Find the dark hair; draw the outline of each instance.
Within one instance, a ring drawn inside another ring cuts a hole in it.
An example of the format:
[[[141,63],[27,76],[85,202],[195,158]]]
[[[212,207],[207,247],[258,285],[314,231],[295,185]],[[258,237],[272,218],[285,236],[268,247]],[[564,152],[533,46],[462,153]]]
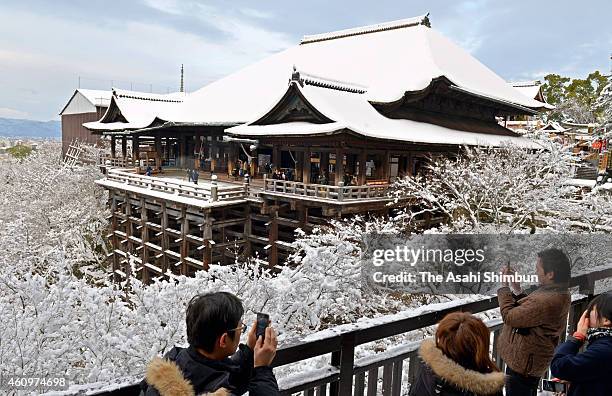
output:
[[[218,337],[226,333],[233,339],[235,335],[235,329],[239,326],[239,322],[244,313],[244,309],[239,298],[230,293],[224,292],[217,292],[213,293],[195,295],[188,304],[186,315],[186,323],[187,337],[188,341],[191,346],[204,349],[207,352],[212,352]]]
[[[554,272],[554,277],[553,279],[555,283],[565,283],[569,282],[571,275],[571,270],[570,261],[566,254],[559,249],[553,248],[549,248],[538,253],[537,255],[541,260],[544,273]]]
[[[592,300],[589,304],[586,309],[589,314],[595,307],[597,314],[597,318],[600,322],[604,319],[609,319],[607,320],[612,321],[612,292],[607,292],[599,295]]]
[[[490,332],[487,326],[478,318],[466,312],[454,312],[447,315],[439,322],[436,334],[436,345],[446,356],[465,368],[483,373],[487,373],[499,371],[496,365],[491,359],[489,354],[490,336]]]

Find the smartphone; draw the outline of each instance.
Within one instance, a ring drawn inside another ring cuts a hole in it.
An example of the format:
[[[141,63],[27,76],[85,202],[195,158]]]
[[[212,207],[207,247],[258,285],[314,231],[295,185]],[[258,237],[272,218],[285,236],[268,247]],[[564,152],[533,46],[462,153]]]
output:
[[[268,326],[270,322],[270,318],[268,314],[262,313],[257,313],[257,321],[256,334],[257,340],[261,335],[263,340],[264,337],[265,339],[265,331]]]
[[[567,393],[566,384],[560,382],[548,380],[543,380],[542,387],[544,391],[548,391],[557,393],[561,393],[562,392]]]

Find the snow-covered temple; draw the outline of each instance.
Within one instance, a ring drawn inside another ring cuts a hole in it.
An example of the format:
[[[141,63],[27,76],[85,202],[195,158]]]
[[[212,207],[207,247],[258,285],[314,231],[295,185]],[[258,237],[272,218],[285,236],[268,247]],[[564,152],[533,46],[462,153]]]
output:
[[[379,175],[392,173],[384,169],[397,162],[401,171],[408,173],[420,151],[445,151],[464,145],[496,146],[508,140],[522,145],[532,144],[496,124],[495,117],[502,117],[533,114],[549,105],[515,89],[468,53],[428,26],[427,15],[387,23],[304,37],[300,43],[182,97],[174,95],[156,95],[115,90],[108,111],[99,121],[86,123],[87,129],[119,139],[134,140],[132,156],[137,159],[141,146],[155,147],[163,163],[183,168],[200,168],[202,156],[211,160],[217,172],[230,171],[237,158],[247,159],[238,145],[232,145],[221,138],[226,134],[260,140],[254,157],[264,154],[273,164],[294,167],[276,147],[280,157],[274,159],[272,139],[283,138],[300,153],[310,146],[313,160],[322,136],[352,135],[351,144],[325,142],[321,147],[326,149],[344,146],[367,159],[377,150],[394,150],[378,159]],[[361,153],[363,145],[374,148],[372,153]],[[251,173],[256,177],[263,173],[256,166]],[[306,169],[309,158],[302,160]],[[332,152],[331,171],[335,160]],[[342,163],[348,166],[346,156]],[[358,175],[359,165],[353,172]]]
[[[259,251],[274,266],[278,260],[278,249],[283,249],[296,227],[306,228],[328,217],[360,212],[388,210],[385,190],[395,177],[417,174],[428,155],[455,155],[464,145],[494,147],[509,143],[532,148],[535,144],[500,124],[499,119],[533,115],[549,107],[543,99],[516,89],[460,47],[430,27],[428,16],[418,17],[304,37],[301,42],[189,94],[148,94],[114,89],[108,109],[100,120],[83,124],[94,133],[111,136],[113,164],[151,165],[167,174],[187,168],[214,172],[220,179],[214,182],[212,205],[195,199],[207,193],[175,184],[115,174],[98,183],[112,191],[113,211],[117,210],[113,226],[116,250],[141,249],[143,266],[158,274],[166,272],[169,260],[176,260],[181,268],[203,263],[216,261],[214,249],[221,250],[238,237],[250,252]],[[232,182],[240,184],[245,173],[253,179],[242,195],[231,191]],[[169,242],[176,236],[180,249]],[[222,210],[220,196],[228,197]],[[121,151],[114,148],[120,140]]]

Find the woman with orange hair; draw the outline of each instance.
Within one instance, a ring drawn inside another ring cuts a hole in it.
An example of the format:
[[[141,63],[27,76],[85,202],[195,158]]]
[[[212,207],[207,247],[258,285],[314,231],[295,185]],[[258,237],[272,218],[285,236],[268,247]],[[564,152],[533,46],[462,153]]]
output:
[[[437,329],[435,339],[427,339],[423,341],[419,350],[419,356],[422,364],[413,384],[410,389],[409,396],[432,396],[436,395],[449,396],[501,396],[505,380],[504,374],[499,370],[489,356],[490,332],[486,325],[478,318],[468,313],[456,312],[449,314],[440,321]]]

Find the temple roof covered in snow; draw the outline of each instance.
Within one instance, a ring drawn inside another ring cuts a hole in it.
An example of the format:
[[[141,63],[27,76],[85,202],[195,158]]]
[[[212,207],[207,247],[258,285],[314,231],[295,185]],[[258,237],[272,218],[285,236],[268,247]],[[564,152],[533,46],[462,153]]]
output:
[[[237,136],[255,138],[266,136],[287,137],[325,136],[341,133],[348,133],[370,138],[417,143],[434,144],[497,146],[510,143],[525,147],[536,147],[532,141],[522,138],[493,122],[487,124],[479,123],[464,126],[456,123],[453,128],[435,124],[406,119],[395,119],[384,116],[368,101],[364,93],[346,91],[340,87],[329,88],[310,83],[302,84],[296,81],[292,81],[282,98],[256,120],[227,129],[227,133]]]
[[[542,107],[545,109],[554,109],[555,107],[547,103],[542,91],[541,87],[541,83],[538,81],[527,81],[523,82],[514,82],[510,83],[512,86],[524,95],[537,101],[542,103]]]
[[[59,113],[60,115],[65,114],[69,114],[89,112],[95,112],[97,107],[108,108],[110,103],[112,94],[112,91],[102,90],[83,89],[79,88],[73,94],[69,100]]]
[[[308,71],[311,81],[324,81],[330,89],[335,85],[344,87],[346,92],[359,94],[359,98],[343,99],[341,106],[358,106],[351,109],[343,107],[342,119],[365,130],[368,126],[360,112],[379,118],[372,106],[389,107],[433,92],[433,86],[443,80],[456,99],[490,109],[495,115],[532,114],[545,107],[542,102],[524,95],[464,50],[428,26],[427,16],[413,18],[305,37],[299,44],[268,57],[186,96],[179,102],[149,101],[114,94],[108,113],[99,121],[85,124],[88,129],[100,131],[137,130],[182,125],[224,125],[229,127],[250,122],[257,119],[279,100],[287,90],[287,82],[293,68]]]

